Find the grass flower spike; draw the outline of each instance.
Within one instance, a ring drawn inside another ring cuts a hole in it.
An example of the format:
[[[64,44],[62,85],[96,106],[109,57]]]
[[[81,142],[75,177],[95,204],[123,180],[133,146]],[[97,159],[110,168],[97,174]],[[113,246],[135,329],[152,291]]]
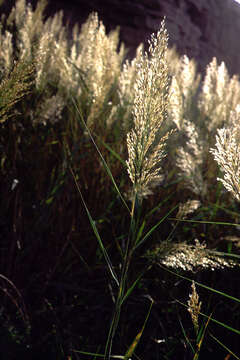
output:
[[[182,126],[183,133],[186,137],[186,141],[184,145],[180,147],[177,151],[177,158],[176,163],[179,168],[179,174],[185,179],[186,185],[191,191],[197,195],[205,197],[207,191],[206,184],[204,180],[202,168],[203,168],[204,154],[205,149],[204,144],[201,140],[198,129],[193,122],[184,119]]]
[[[192,287],[192,291],[189,297],[188,304],[188,310],[191,316],[194,327],[196,331],[197,334],[199,326],[198,323],[198,318],[201,308],[202,303],[200,302],[199,301],[199,297],[196,290],[195,282],[193,280],[192,284],[191,289]]]
[[[238,106],[235,111],[231,113],[231,120],[232,126],[228,128],[217,129],[216,144],[216,148],[211,149],[210,151],[219,165],[221,170],[224,174],[224,178],[218,178],[218,180],[222,182],[226,189],[231,192],[238,201],[240,201],[240,126],[239,121],[240,111],[240,107]]]
[[[164,156],[164,146],[169,133],[161,138],[160,129],[162,124],[165,119],[168,100],[168,71],[166,57],[168,37],[164,21],[163,21],[160,29],[156,36],[152,35],[149,48],[149,55],[146,53],[142,53],[137,64],[137,75],[134,90],[134,94],[133,117],[134,127],[127,135],[127,143],[129,158],[127,162],[128,172],[134,187],[134,192],[140,198],[149,195],[151,192],[150,188],[157,184],[161,179],[159,172],[159,163]]]

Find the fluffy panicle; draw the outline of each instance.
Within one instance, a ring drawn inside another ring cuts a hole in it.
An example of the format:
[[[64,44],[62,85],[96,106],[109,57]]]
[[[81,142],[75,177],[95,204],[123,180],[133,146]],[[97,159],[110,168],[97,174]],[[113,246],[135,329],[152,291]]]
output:
[[[169,114],[172,120],[176,125],[179,130],[182,128],[182,124],[184,120],[184,107],[183,100],[184,102],[179,84],[175,76],[174,76],[172,80],[170,89],[169,106]]]
[[[164,155],[164,147],[168,134],[163,137],[159,136],[161,126],[166,116],[166,111],[168,100],[168,70],[166,60],[167,43],[168,37],[164,22],[162,22],[161,28],[156,36],[152,35],[149,48],[150,57],[147,53],[142,53],[137,64],[137,71],[136,82],[134,87],[133,114],[134,127],[127,135],[127,143],[129,158],[127,162],[128,173],[133,184],[133,190],[140,198],[146,196],[151,192],[150,188],[161,180],[159,173],[159,163],[162,159]]]
[[[199,200],[191,200],[191,199],[186,202],[179,205],[179,209],[176,217],[179,218],[185,219],[188,215],[193,213],[194,212],[199,208],[201,204]]]
[[[18,0],[15,5],[8,18],[7,23],[10,28],[16,27],[16,45],[18,54],[13,54],[12,48],[13,46],[8,40],[8,53],[11,54],[12,58],[17,57],[30,61],[35,60],[36,78],[36,87],[44,89],[50,77],[53,79],[57,77],[55,74],[57,71],[56,67],[57,51],[56,53],[57,46],[62,47],[63,37],[63,33],[65,37],[65,30],[62,24],[62,14],[60,13],[49,19],[44,23],[43,18],[43,12],[46,5],[46,0],[39,1],[35,10],[33,10],[30,4],[26,4],[26,0]],[[7,32],[4,37],[7,38]]]
[[[199,107],[206,115],[210,117],[212,114],[217,104],[218,100],[218,95],[216,92],[216,88],[218,87],[219,90],[219,85],[217,86],[217,84],[223,83],[223,79],[219,83],[218,76],[218,66],[216,58],[213,58],[212,62],[207,66],[206,73],[203,84],[202,89],[201,97],[199,103]],[[223,65],[222,68],[223,70]]]
[[[237,76],[229,77],[225,64],[222,62],[220,66],[218,66],[216,58],[214,58],[207,68],[206,75],[203,84],[202,91],[200,95],[199,104],[199,108],[202,113],[207,119],[206,128],[211,134],[216,134],[216,129],[227,125],[230,117],[231,110],[236,107],[240,100],[240,87]]]
[[[182,125],[185,118],[189,118],[192,116],[191,109],[193,101],[199,85],[200,77],[196,72],[196,65],[194,61],[189,59],[185,54],[178,61],[176,67],[173,71],[173,76],[170,88],[169,109],[169,114],[172,120],[177,126],[179,130],[182,128]]]
[[[179,65],[180,57],[178,52],[177,51],[175,46],[168,48],[166,55],[166,60],[168,65],[169,71],[170,76],[174,76],[176,73],[177,68],[178,70]]]
[[[34,55],[37,59],[36,76],[36,87],[39,88],[44,89],[48,81],[50,76],[52,81],[60,84],[61,80],[59,73],[59,68],[57,64],[64,58],[66,57],[67,42],[66,37],[66,33],[65,29],[62,24],[63,13],[59,11],[53,18],[49,18],[42,26],[42,31],[39,37],[35,51]]]
[[[130,63],[128,59],[124,62],[122,69],[119,79],[119,87],[118,91],[119,101],[119,108],[124,110],[124,114],[122,114],[122,127],[125,131],[129,131],[132,126],[131,120],[131,114],[133,109],[134,95],[134,91],[135,81],[137,74],[138,70],[137,69],[137,65],[139,62],[143,52],[143,44],[140,44],[136,51],[136,56]]]
[[[198,195],[203,196],[206,194],[206,184],[205,184],[202,172],[202,167],[204,160],[204,147],[198,132],[194,123],[186,120],[185,119],[182,129],[187,137],[186,143],[184,147],[180,147],[177,152],[177,165],[179,169],[179,175],[184,178],[189,189]]]
[[[205,243],[201,244],[196,238],[195,240],[195,245],[191,245],[184,242],[179,243],[166,241],[161,241],[157,247],[153,250],[147,251],[146,257],[156,264],[161,264],[173,269],[177,269],[185,271],[191,271],[193,272],[205,269],[211,270],[213,271],[217,269],[224,269],[225,267],[232,268],[238,264],[231,260],[226,260],[216,252],[207,249]]]
[[[104,25],[98,18],[97,13],[92,13],[79,32],[78,26],[74,27],[72,35],[73,41],[71,47],[63,49],[59,44],[58,53],[62,51],[60,59],[57,63],[58,69],[60,73],[62,84],[67,88],[69,93],[79,96],[82,94],[83,88],[89,92],[89,97],[92,97],[91,105],[88,116],[87,121],[88,126],[92,126],[106,104],[111,100],[110,95],[111,89],[114,85],[120,73],[124,55],[124,47],[120,46],[120,50],[118,53],[118,29],[107,35]]]
[[[60,94],[56,94],[56,95],[49,97],[51,98],[46,98],[41,104],[38,110],[39,115],[37,117],[36,114],[32,114],[32,122],[35,123],[40,121],[42,124],[46,125],[47,123],[51,123],[53,124],[59,121],[62,117],[62,111],[65,105],[65,101]]]
[[[70,52],[70,63],[81,70],[85,75],[86,84],[92,95],[92,106],[87,120],[88,126],[92,126],[94,121],[103,108],[104,104],[111,99],[108,99],[111,89],[120,73],[125,51],[123,46],[120,47],[120,52],[117,51],[118,45],[118,30],[116,30],[107,35],[104,25],[98,18],[97,14],[93,13],[82,27],[78,36],[76,36],[78,30],[74,29],[74,42]],[[74,74],[73,79],[76,78],[76,74]],[[81,72],[77,77],[81,76]],[[78,87],[80,83],[78,79]]]
[[[180,63],[179,72],[179,78],[181,79],[181,83],[180,84],[182,88],[183,93],[186,104],[187,104],[187,100],[194,96],[197,90],[199,84],[200,78],[196,71],[196,64],[194,60],[190,60],[185,54],[181,59]]]
[[[179,130],[177,139],[178,145],[176,149],[176,144],[172,143],[172,148],[175,148],[176,159],[174,161],[178,168],[178,173],[182,179],[183,177],[188,188],[196,194],[199,195],[204,196],[206,192],[206,185],[203,179],[202,170],[204,158],[204,146],[197,122],[197,111],[195,103],[195,99],[199,87],[200,77],[196,71],[196,64],[185,55],[179,58],[174,68],[171,69],[172,75],[172,79],[170,89],[169,107],[168,110],[169,117],[175,124]]]
[[[12,65],[14,57],[31,61],[35,58],[36,82],[36,88],[43,93],[48,91],[50,78],[52,84],[65,93],[65,104],[70,95],[78,98],[84,94],[83,101],[87,109],[87,122],[90,126],[99,119],[102,111],[105,125],[112,120],[107,118],[110,113],[110,118],[114,117],[110,105],[112,100],[113,88],[117,84],[125,52],[123,45],[118,52],[118,30],[114,31],[107,35],[104,25],[99,20],[97,14],[91,14],[89,18],[79,31],[76,25],[73,31],[72,42],[68,40],[66,30],[62,23],[63,13],[59,13],[43,22],[43,12],[46,5],[45,0],[40,0],[35,9],[24,0],[18,0],[7,20],[8,29],[14,32],[14,42],[10,32],[0,33],[0,44],[1,48],[0,61],[0,73],[5,74]],[[41,119],[50,118],[48,112]],[[40,108],[44,108],[44,104],[40,104]],[[106,107],[109,113],[106,117]],[[48,94],[49,97],[56,94]]]
[[[85,64],[88,69],[88,83],[93,95],[93,105],[87,121],[90,127],[95,117],[96,118],[98,113],[100,113],[104,103],[107,101],[111,88],[114,84],[120,73],[121,65],[124,53],[122,47],[119,54],[117,52],[118,38],[117,34],[112,33],[112,35],[107,36],[103,25],[100,21],[97,33],[93,36],[91,46],[92,44],[92,49],[90,48],[88,52],[91,57],[91,61],[87,65],[84,57],[83,69]]]
[[[49,74],[51,58],[51,54],[49,50],[52,48],[54,40],[52,34],[50,33],[43,33],[40,40],[39,41],[39,45],[36,51],[36,58],[38,59],[36,67],[36,87],[39,88],[43,88],[47,81]]]
[[[217,162],[220,167],[220,170],[224,173],[223,178],[218,178],[219,181],[221,181],[226,189],[231,192],[234,197],[240,202],[240,107],[238,106],[235,111],[231,113],[231,121],[232,127],[219,129],[217,131],[215,148],[213,148],[209,151],[214,155],[214,158]]]
[[[0,73],[2,77],[3,75],[4,74],[8,74],[13,64],[13,51],[12,38],[12,34],[9,32],[7,30],[4,34],[0,33],[0,50],[1,48],[0,57]]]
[[[30,61],[32,58],[32,53],[33,47],[39,39],[43,31],[43,11],[46,5],[46,1],[39,1],[36,9],[34,12],[30,4],[26,4],[26,0],[18,0],[10,15],[8,19],[8,24],[14,24],[17,29],[17,39],[16,44],[20,53],[20,57],[27,57]]]

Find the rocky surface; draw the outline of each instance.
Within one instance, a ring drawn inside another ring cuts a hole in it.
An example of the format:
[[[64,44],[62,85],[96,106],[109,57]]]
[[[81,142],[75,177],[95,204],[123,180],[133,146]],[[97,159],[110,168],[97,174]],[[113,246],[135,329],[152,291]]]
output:
[[[130,50],[130,55],[134,55],[134,50],[140,42],[146,43],[151,33],[155,31],[159,28],[161,20],[166,16],[166,23],[170,38],[169,43],[171,45],[175,44],[180,53],[185,53],[190,57],[194,57],[198,62],[200,70],[204,69],[206,64],[210,62],[213,56],[216,56],[219,61],[224,61],[231,73],[236,73],[240,72],[240,42],[238,38],[240,31],[240,5],[233,0],[67,0],[60,0],[56,1],[52,0],[48,0],[48,6],[47,10],[48,14],[53,14],[56,10],[64,9],[65,19],[71,25],[77,22],[82,23],[87,17],[90,12],[94,11],[98,12],[100,18],[102,19],[108,30],[120,25],[121,33],[120,31],[121,39],[127,46]],[[14,3],[14,1],[8,0],[7,4]],[[31,1],[36,4],[36,0]]]

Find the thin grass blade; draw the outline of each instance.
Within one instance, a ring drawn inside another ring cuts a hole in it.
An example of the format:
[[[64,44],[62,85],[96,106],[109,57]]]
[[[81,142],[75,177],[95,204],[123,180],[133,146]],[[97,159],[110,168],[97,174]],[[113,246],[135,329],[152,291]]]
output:
[[[212,288],[208,286],[203,284],[196,281],[195,280],[195,284],[210,291],[225,297],[237,302],[240,303],[240,299],[233,296],[227,294],[223,292]],[[172,270],[171,270],[160,264],[158,264],[160,267],[176,276],[177,276],[190,282],[193,280],[185,276],[178,274]]]
[[[211,318],[212,313],[208,318],[201,335],[200,334],[200,338],[197,344],[197,350],[194,356],[193,360],[198,360],[199,355],[203,341],[203,339],[204,339],[207,328],[208,325],[211,319]]]
[[[209,335],[220,345],[224,348],[227,352],[238,360],[240,360],[240,358],[234,353],[225,345],[213,335],[210,333]]]
[[[104,354],[93,353],[89,352],[82,351],[74,349],[70,350],[76,353],[80,353],[84,355],[99,357],[104,358]],[[124,356],[120,355],[111,355],[110,357],[114,359],[124,359]]]
[[[191,349],[194,355],[195,351],[195,350],[192,345],[187,335],[182,323],[180,319],[179,320],[179,321],[181,328],[182,331],[187,343]]]
[[[148,271],[152,266],[150,266],[142,272],[137,278],[126,292],[126,293],[123,298],[122,301],[121,305],[122,304],[124,303],[124,302],[130,295],[139,281],[142,277],[144,273]]]
[[[135,250],[147,240],[150,236],[163,221],[179,206],[177,205],[171,209],[164,217],[162,217],[160,221],[151,228],[143,238],[139,241],[138,242],[136,245],[134,250]]]
[[[208,224],[219,225],[234,226],[239,227],[240,225],[240,224],[233,223],[219,222],[209,221],[201,220],[203,221],[197,220],[191,220],[176,218],[170,218],[170,220],[181,221],[183,222],[196,223]]]
[[[115,152],[112,148],[99,137],[98,138],[99,140],[110,153],[126,168],[127,167],[126,163],[127,162],[123,160],[119,154]]]
[[[119,285],[119,281],[115,272],[112,264],[105,248],[102,241],[99,233],[96,226],[94,221],[91,215],[85,202],[82,194],[80,189],[73,171],[71,167],[70,166],[70,170],[72,174],[76,185],[80,196],[86,211],[92,228],[95,235],[99,244],[101,250],[104,256],[106,262],[108,266],[110,272],[117,285],[118,287]]]
[[[231,331],[239,335],[240,335],[240,330],[234,328],[228,325],[213,318],[208,315],[205,314],[201,312],[199,312],[200,315],[206,318],[211,320],[213,322],[225,328],[226,329]],[[187,308],[188,308],[188,306],[180,301],[176,299],[176,303],[177,302],[183,306]],[[196,282],[195,282],[196,284],[198,283]]]
[[[175,193],[176,192],[172,193],[165,197],[164,198],[161,202],[152,209],[146,214],[146,218],[147,218],[151,217],[154,213],[160,209],[162,205],[163,205],[169,201]]]
[[[210,252],[216,255],[223,256],[224,256],[237,259],[240,260],[240,255],[232,253],[221,252],[213,250]],[[231,242],[230,244],[232,244]]]
[[[134,340],[127,351],[124,357],[124,360],[129,360],[132,356],[141,338],[147,322],[148,318],[149,318],[153,303],[152,299],[151,302],[151,303],[146,317],[142,328],[141,330],[136,336]]]
[[[83,118],[83,116],[76,103],[74,99],[72,98],[73,103],[76,108],[82,122],[90,138],[100,157],[104,167],[113,184],[115,189],[124,205],[128,211],[129,214],[131,214],[130,210],[119,189],[114,179],[110,169],[107,164],[100,151],[96,143],[93,138],[91,133],[85,122]]]
[[[138,231],[136,239],[136,244],[138,243],[141,238],[141,237],[143,233],[143,231],[145,227],[146,223],[146,221],[144,220],[141,225]]]

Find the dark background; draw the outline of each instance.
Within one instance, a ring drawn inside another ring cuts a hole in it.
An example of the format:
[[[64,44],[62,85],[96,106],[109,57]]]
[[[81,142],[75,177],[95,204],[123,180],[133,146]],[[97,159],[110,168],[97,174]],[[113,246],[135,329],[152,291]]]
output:
[[[122,0],[60,0],[56,1],[52,0],[48,0],[46,15],[52,15],[57,11],[64,9],[64,21],[71,26],[77,22],[80,24],[85,21],[89,13],[93,11],[98,12],[100,18],[108,30],[120,26],[121,31],[120,33],[121,39],[130,50],[129,55],[130,57],[134,55],[134,50],[139,43],[146,42],[152,32],[156,31],[160,26],[161,19],[166,15],[166,22],[169,35],[169,45],[175,44],[179,52],[195,58],[199,65],[199,70],[203,70],[215,55],[219,62],[223,61],[227,64],[228,69],[231,74],[239,72],[240,64],[240,43],[238,37],[240,30],[240,5],[233,0]],[[2,11],[10,10],[15,2],[14,0],[5,0]],[[38,0],[31,0],[31,3],[35,5]]]

